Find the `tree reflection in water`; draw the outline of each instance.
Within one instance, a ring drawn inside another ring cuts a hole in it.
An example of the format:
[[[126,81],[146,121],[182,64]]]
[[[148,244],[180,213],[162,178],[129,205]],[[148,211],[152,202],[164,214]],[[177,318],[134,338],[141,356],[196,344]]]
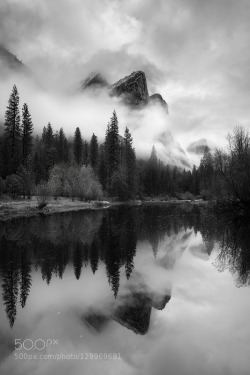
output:
[[[236,285],[240,287],[250,284],[250,222],[248,217],[242,217],[228,216],[228,214],[220,224],[222,235],[220,242],[219,240],[220,249],[220,253],[217,259],[217,266],[220,271],[227,269],[235,276],[236,281]]]
[[[71,265],[76,279],[79,280],[86,267],[90,267],[94,275],[100,263],[105,265],[107,279],[115,298],[119,295],[120,273],[122,266],[128,280],[134,271],[134,259],[138,242],[148,241],[151,245],[154,256],[157,257],[158,246],[166,236],[171,237],[177,235],[180,231],[184,231],[183,242],[189,237],[189,231],[200,232],[203,238],[208,254],[210,254],[215,241],[219,239],[219,232],[217,224],[197,206],[189,204],[179,205],[172,204],[164,205],[151,204],[139,207],[118,207],[107,210],[102,210],[59,214],[45,217],[25,218],[4,223],[0,228],[0,266],[3,300],[11,328],[15,321],[19,294],[20,307],[24,308],[32,285],[32,269],[40,270],[43,280],[49,285],[53,277],[63,278],[67,265]],[[148,326],[150,313],[152,306],[159,309],[164,308],[171,295],[158,296],[146,291],[138,295],[137,291],[131,291],[130,302],[125,305],[120,304],[118,309],[113,312],[113,317],[138,333],[146,333]],[[241,252],[237,253],[236,248],[239,244],[240,239],[235,243],[234,252],[239,257],[245,255],[247,245],[240,244]],[[242,263],[238,258],[237,265],[243,275],[246,260]],[[246,243],[249,238],[249,230],[245,238],[242,229],[240,236],[241,242]],[[174,261],[164,259],[165,263],[172,267]],[[228,250],[223,254],[229,254]]]

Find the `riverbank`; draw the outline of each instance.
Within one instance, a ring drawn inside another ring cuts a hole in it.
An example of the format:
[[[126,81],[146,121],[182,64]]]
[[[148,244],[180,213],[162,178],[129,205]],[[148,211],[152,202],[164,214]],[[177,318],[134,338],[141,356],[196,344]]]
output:
[[[14,218],[25,217],[30,217],[38,215],[50,215],[56,213],[69,212],[74,211],[89,210],[105,208],[112,206],[128,205],[133,206],[138,206],[142,204],[152,205],[155,204],[187,203],[198,204],[206,204],[209,203],[201,200],[196,200],[192,201],[188,200],[159,200],[155,199],[144,201],[113,202],[105,201],[100,201],[82,202],[78,200],[72,201],[72,198],[60,197],[56,199],[51,199],[48,203],[45,208],[39,210],[38,205],[37,200],[34,196],[30,200],[26,199],[21,199],[9,200],[11,199],[0,200],[0,221],[5,221],[10,220]]]
[[[109,206],[109,202],[102,201],[98,202],[93,201],[91,202],[82,202],[77,200],[73,201],[69,198],[63,198],[51,199],[44,209],[38,209],[38,205],[37,200],[34,196],[30,200],[26,199],[6,200],[0,200],[0,221],[4,221],[20,217],[30,217],[38,215],[47,215],[64,212],[84,210],[103,208]]]

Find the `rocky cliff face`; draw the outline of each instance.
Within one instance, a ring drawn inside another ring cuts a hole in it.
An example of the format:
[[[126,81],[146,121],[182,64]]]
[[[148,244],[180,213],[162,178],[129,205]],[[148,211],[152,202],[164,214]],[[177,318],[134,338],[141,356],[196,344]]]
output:
[[[109,85],[105,78],[99,73],[93,73],[82,82],[79,90],[84,91],[89,88],[94,89],[108,89],[111,96],[121,97],[121,98],[125,104],[132,108],[139,108],[143,107],[148,104],[153,104],[160,105],[165,108],[168,114],[168,106],[166,102],[161,95],[157,93],[150,96],[148,92],[146,74],[142,71],[136,71],[125,77],[113,84]]]
[[[20,78],[22,82],[24,78],[27,83],[34,85],[34,87],[45,90],[42,85],[33,72],[33,71],[24,64],[13,54],[6,48],[0,45],[0,79],[6,79],[15,75],[15,83],[18,85]]]
[[[14,55],[7,49],[4,47],[0,45],[0,74],[1,76],[5,76],[9,74],[10,73],[23,73],[26,75],[31,75],[31,71]]]
[[[157,150],[157,154],[161,160],[164,160],[164,162],[170,165],[176,165],[177,167],[184,168],[191,168],[191,165],[189,160],[185,152],[181,146],[173,137],[171,133],[167,130],[159,134],[159,135],[155,144]]]
[[[149,98],[149,102],[153,104],[157,104],[161,105],[165,110],[166,108],[167,114],[168,112],[168,104],[166,102],[159,93],[158,93],[151,95]]]
[[[141,71],[137,71],[125,77],[114,84],[110,87],[111,95],[121,97],[126,104],[132,107],[142,106],[148,103],[149,97],[146,78],[145,73]]]
[[[81,83],[80,90],[82,91],[86,89],[91,88],[97,89],[102,88],[109,87],[109,85],[105,78],[99,73],[92,73]]]
[[[191,153],[197,154],[198,155],[202,155],[206,149],[210,150],[210,148],[206,139],[202,139],[195,141],[189,144],[188,148],[187,146],[187,151]]]
[[[136,71],[120,80],[114,84],[110,86],[111,95],[115,96],[122,97],[124,103],[134,108],[142,107],[148,104],[154,104],[162,106],[168,114],[168,106],[166,102],[160,94],[156,93],[150,96],[148,92],[146,76],[144,72],[140,71]]]

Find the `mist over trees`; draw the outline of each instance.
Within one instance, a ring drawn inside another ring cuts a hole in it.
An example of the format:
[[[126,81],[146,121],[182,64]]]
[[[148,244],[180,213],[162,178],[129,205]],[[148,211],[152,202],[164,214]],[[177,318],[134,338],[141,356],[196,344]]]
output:
[[[21,196],[29,198],[33,195],[38,195],[41,207],[46,204],[46,197],[51,196],[55,198],[62,196],[83,200],[93,200],[113,197],[120,200],[139,199],[149,199],[156,197],[162,200],[174,199],[190,199],[199,198],[217,201],[217,212],[222,204],[229,207],[233,204],[236,209],[246,210],[250,208],[250,140],[248,132],[239,127],[234,129],[234,133],[228,136],[228,151],[216,150],[212,153],[210,149],[206,148],[199,166],[193,166],[193,170],[187,170],[164,164],[157,156],[157,151],[153,145],[150,157],[146,160],[136,157],[136,151],[133,146],[133,138],[127,126],[123,137],[119,132],[119,121],[115,110],[106,128],[105,140],[101,144],[94,132],[89,142],[77,125],[75,130],[73,140],[68,140],[62,127],[56,131],[51,123],[45,125],[41,135],[34,136],[34,127],[28,105],[24,104],[20,115],[18,90],[15,84],[10,96],[5,114],[4,130],[0,138],[0,195],[7,194],[13,197]]]

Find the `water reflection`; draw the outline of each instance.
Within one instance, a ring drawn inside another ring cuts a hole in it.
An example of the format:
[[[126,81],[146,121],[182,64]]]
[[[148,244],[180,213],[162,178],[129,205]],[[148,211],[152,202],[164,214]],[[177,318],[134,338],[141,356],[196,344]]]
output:
[[[2,279],[2,287],[3,299],[10,326],[15,325],[17,298],[24,309],[32,284],[32,266],[36,271],[40,269],[43,279],[49,285],[53,277],[63,278],[67,264],[72,264],[76,280],[80,279],[82,273],[89,265],[94,275],[101,261],[105,266],[107,279],[116,299],[119,289],[121,267],[125,269],[126,278],[129,279],[134,269],[134,260],[137,242],[148,241],[151,245],[154,256],[157,256],[158,247],[165,235],[169,236],[176,235],[182,230],[186,231],[182,240],[183,244],[189,235],[186,230],[194,228],[195,233],[201,231],[209,254],[211,247],[209,234],[205,220],[202,216],[198,207],[192,206],[171,205],[167,207],[149,205],[142,208],[134,207],[66,214],[28,219],[14,220],[1,226],[0,233],[0,268]],[[126,309],[119,307],[114,315],[117,320],[124,321],[124,316],[128,316],[132,319],[134,309],[140,317],[139,310],[148,311],[144,316],[150,316],[149,310],[153,305],[164,306],[164,301],[168,300],[170,296],[165,296],[157,302],[150,296],[141,294],[139,299],[137,294],[131,297],[131,303],[126,305]],[[175,260],[168,251],[166,262],[171,269]],[[134,328],[135,331],[146,332],[146,330]]]
[[[156,257],[158,248],[165,234],[169,237],[181,231],[194,228],[194,232],[201,231],[209,254],[211,250],[212,236],[204,222],[197,207],[181,206],[172,205],[168,208],[154,205],[155,206],[147,206],[142,209],[134,208],[127,209],[123,208],[107,211],[103,211],[69,214],[18,220],[8,223],[1,228],[1,237],[0,244],[1,252],[0,267],[3,280],[2,286],[3,292],[3,299],[10,325],[13,326],[16,315],[16,307],[19,291],[21,307],[24,307],[29,294],[32,282],[31,271],[31,264],[33,264],[36,270],[40,269],[43,279],[49,284],[53,276],[62,278],[67,264],[72,263],[76,279],[80,279],[83,269],[90,265],[93,275],[98,269],[99,262],[104,262],[108,281],[116,299],[119,290],[120,270],[124,265],[127,279],[129,279],[134,267],[133,261],[136,251],[136,242],[148,240]],[[142,310],[148,310],[150,305],[148,297],[132,298],[131,308],[127,305],[130,312],[125,312],[120,307],[115,316],[133,315],[134,305],[143,305]],[[185,233],[182,240],[184,243],[190,234]],[[135,299],[138,303],[134,304]]]
[[[221,251],[217,259],[217,266],[220,271],[227,269],[235,276],[237,286],[242,286],[250,284],[250,225],[249,218],[239,217],[233,217],[227,216],[220,224],[221,232],[222,234],[220,242],[220,247]]]
[[[215,220],[205,211],[196,206],[187,204],[162,206],[148,205],[144,207],[116,208],[109,210],[58,215],[18,220],[0,226],[0,273],[3,297],[0,306],[0,374],[61,374],[128,374],[132,375],[151,374],[196,375],[200,374],[209,375],[247,374],[249,370],[249,332],[248,325],[250,306],[247,288],[236,289],[230,272],[219,273],[213,264],[217,258],[218,267],[226,260],[236,275],[243,275],[248,268],[247,255],[249,232],[242,222],[232,227],[232,223],[228,226]],[[14,349],[15,339],[47,339],[52,337],[59,340],[59,346],[44,349],[41,354],[97,352],[121,353],[122,361],[15,361],[13,356],[20,352]],[[245,258],[242,262],[239,253]],[[241,280],[250,280],[244,276]]]

